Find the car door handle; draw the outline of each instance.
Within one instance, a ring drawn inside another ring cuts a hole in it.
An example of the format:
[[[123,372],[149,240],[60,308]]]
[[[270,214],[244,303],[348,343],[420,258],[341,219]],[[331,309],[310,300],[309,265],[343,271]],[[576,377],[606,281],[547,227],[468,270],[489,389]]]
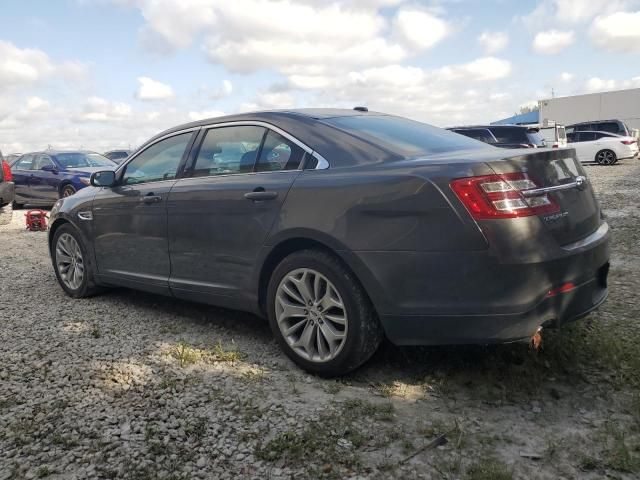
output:
[[[161,196],[150,193],[140,199],[140,201],[146,204],[158,203],[162,200]]]
[[[255,190],[244,194],[244,197],[249,200],[255,201],[259,201],[272,200],[277,198],[278,192],[273,191]]]

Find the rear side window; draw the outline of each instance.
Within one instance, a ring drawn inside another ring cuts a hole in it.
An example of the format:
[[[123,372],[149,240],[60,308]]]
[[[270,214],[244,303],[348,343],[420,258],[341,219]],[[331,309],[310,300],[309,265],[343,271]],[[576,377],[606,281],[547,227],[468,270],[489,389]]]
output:
[[[14,168],[21,170],[30,170],[32,167],[33,159],[33,155],[25,155],[19,159],[15,164]]]
[[[596,125],[598,131],[610,132],[611,133],[616,133],[620,132],[620,127],[617,122],[601,122]]]
[[[183,133],[158,142],[152,145],[142,152],[126,165],[126,169],[122,181],[123,184],[136,184],[175,179],[179,165],[192,136],[192,133]]]
[[[593,124],[577,124],[579,125],[575,125],[574,130],[577,131],[592,131],[595,129],[595,125]]]
[[[198,153],[193,172],[193,177],[235,174],[253,172],[261,143],[265,133],[265,128],[254,126],[235,126],[215,128],[208,130]]]
[[[364,115],[329,118],[322,121],[327,124],[405,157],[414,157],[434,153],[483,148],[491,148],[477,141],[458,134],[423,123],[399,117],[385,116]]]
[[[305,153],[303,149],[297,145],[276,132],[269,130],[265,139],[264,144],[260,153],[260,157],[256,166],[256,171],[262,172],[267,171],[271,171],[294,170],[299,168]]]

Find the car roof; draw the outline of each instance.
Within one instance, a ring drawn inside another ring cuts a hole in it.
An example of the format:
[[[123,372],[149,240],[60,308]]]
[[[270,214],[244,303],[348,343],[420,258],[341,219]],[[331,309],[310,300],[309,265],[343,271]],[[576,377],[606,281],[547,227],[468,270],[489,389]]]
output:
[[[591,120],[589,121],[577,122],[570,125],[588,124],[593,123],[612,122],[621,122],[621,120],[617,119],[601,119],[597,120]]]
[[[257,121],[274,122],[277,127],[279,122],[305,119],[308,120],[323,120],[331,118],[353,116],[386,116],[386,114],[378,112],[373,112],[349,109],[325,108],[303,108],[299,109],[265,110],[209,118],[179,125],[161,132],[147,142],[148,143],[158,138],[181,130],[213,124],[238,121]]]
[[[507,125],[466,125],[462,126],[448,127],[449,130],[454,129],[481,129],[502,128],[506,127],[511,128],[523,128],[527,129],[532,128],[538,128],[536,127],[532,127],[525,125],[505,124]]]
[[[50,150],[27,152],[20,155],[22,155],[45,154],[54,156],[59,154],[72,153],[78,153],[89,154],[98,153],[93,151],[87,150],[54,150],[52,149]]]

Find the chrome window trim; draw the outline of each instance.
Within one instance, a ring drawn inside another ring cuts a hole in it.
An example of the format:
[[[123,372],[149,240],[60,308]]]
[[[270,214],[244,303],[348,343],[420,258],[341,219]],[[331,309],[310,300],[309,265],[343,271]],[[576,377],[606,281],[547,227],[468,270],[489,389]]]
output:
[[[308,154],[317,159],[318,163],[314,169],[317,170],[325,169],[329,168],[329,162],[317,152],[287,132],[276,126],[267,122],[247,120],[245,121],[237,121],[216,123],[200,126],[204,129],[209,129],[221,127],[238,126],[260,126],[271,130],[281,135],[300,147]],[[298,167],[299,171],[304,169],[302,164]],[[258,174],[263,172],[254,172]]]
[[[144,149],[141,149],[133,153],[122,162],[115,171],[116,175],[120,175],[122,170],[132,161],[138,156],[152,146],[159,142],[171,137],[186,133],[193,132],[201,129],[201,127],[193,127],[178,131],[167,134],[144,146]],[[149,183],[154,183],[152,182],[146,182]]]

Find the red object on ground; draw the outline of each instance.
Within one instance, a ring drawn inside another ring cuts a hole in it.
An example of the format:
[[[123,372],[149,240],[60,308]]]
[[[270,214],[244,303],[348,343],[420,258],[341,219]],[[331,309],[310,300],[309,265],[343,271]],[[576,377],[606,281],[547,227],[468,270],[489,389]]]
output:
[[[42,210],[30,210],[25,213],[26,221],[26,228],[31,231],[47,231],[47,221],[46,223],[47,216],[47,212]]]
[[[12,181],[12,173],[9,164],[4,160],[0,160],[0,162],[3,172],[4,179],[7,183]]]

